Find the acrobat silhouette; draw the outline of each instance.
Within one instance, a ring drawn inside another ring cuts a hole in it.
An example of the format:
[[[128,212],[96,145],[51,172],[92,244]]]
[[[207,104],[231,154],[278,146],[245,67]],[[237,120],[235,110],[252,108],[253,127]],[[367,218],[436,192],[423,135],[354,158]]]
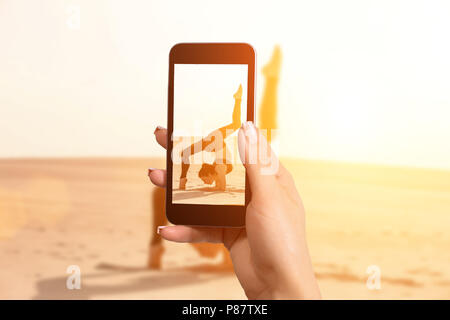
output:
[[[187,175],[190,165],[189,158],[196,153],[204,151],[215,153],[216,157],[215,161],[211,164],[207,163],[203,163],[198,175],[205,184],[211,184],[215,183],[215,187],[209,189],[212,191],[216,190],[221,191],[226,191],[226,175],[232,171],[233,167],[230,162],[231,158],[230,153],[225,142],[225,139],[240,128],[241,124],[241,111],[242,89],[242,85],[239,85],[237,92],[233,95],[235,102],[232,117],[232,123],[229,124],[213,131],[204,138],[192,144],[181,152],[182,168],[179,184],[179,189],[186,190]]]

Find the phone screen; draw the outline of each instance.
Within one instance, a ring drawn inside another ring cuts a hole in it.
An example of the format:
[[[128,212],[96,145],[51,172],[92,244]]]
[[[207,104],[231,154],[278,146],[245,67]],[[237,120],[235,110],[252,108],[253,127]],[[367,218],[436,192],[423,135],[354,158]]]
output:
[[[247,118],[247,94],[248,64],[174,64],[173,136],[172,161],[172,204],[230,205],[245,206],[245,170],[239,157],[237,140],[239,127]]]

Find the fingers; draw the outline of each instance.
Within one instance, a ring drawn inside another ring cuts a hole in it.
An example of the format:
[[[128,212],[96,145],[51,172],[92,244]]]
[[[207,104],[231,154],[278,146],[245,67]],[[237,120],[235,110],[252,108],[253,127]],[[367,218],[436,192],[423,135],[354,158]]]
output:
[[[246,168],[247,174],[249,178],[252,195],[269,195],[276,180],[276,175],[279,168],[279,161],[264,136],[260,134],[252,122],[245,122],[239,131],[238,136],[238,144],[241,160]]]
[[[150,168],[148,170],[148,175],[153,184],[160,187],[166,187],[166,172],[165,170]],[[167,129],[164,128],[158,125],[154,132],[157,141],[162,147],[167,149]]]
[[[153,184],[157,185],[156,186],[165,188],[166,186],[167,181],[166,180],[166,170],[150,168],[148,170],[148,175]]]
[[[157,141],[163,148],[167,149],[168,135],[168,130],[160,126],[159,126],[155,129],[154,133]]]
[[[179,225],[175,226],[158,226],[157,233],[161,235],[161,237],[167,240],[177,242],[198,242],[223,243],[223,228],[212,228],[192,227],[186,226]]]

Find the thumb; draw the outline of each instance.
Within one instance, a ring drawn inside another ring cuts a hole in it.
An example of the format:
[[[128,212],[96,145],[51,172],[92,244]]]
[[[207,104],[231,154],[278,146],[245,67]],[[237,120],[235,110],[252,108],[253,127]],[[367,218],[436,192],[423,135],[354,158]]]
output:
[[[251,121],[244,122],[238,133],[238,147],[241,160],[245,167],[250,184],[252,195],[269,195],[271,189],[274,185],[276,181],[276,175],[279,165],[278,159],[266,139],[254,125]]]

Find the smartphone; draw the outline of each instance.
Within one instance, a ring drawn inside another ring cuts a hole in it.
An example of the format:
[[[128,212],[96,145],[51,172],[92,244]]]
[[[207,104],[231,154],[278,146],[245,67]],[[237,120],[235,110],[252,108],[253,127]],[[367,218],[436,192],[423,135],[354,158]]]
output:
[[[243,121],[255,121],[254,102],[255,80],[255,52],[251,45],[244,43],[180,43],[171,48],[169,58],[168,113],[167,179],[166,198],[166,214],[169,221],[174,224],[202,226],[241,227],[245,225],[245,212],[250,199],[250,192],[245,170],[238,153],[237,138],[239,129]]]

